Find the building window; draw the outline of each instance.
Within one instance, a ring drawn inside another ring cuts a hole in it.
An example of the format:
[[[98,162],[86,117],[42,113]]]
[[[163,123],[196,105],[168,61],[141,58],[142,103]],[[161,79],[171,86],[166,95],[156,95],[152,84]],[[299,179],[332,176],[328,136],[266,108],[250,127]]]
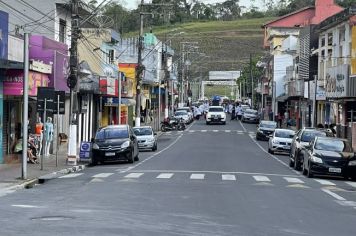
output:
[[[333,44],[333,34],[332,33],[328,33],[328,46],[332,46]]]
[[[109,59],[109,63],[113,64],[115,61],[115,55],[114,50],[109,50],[109,54],[108,55]]]
[[[60,19],[59,22],[59,41],[63,43],[65,43],[66,39],[66,21],[62,19]]]
[[[325,45],[325,38],[324,36],[321,40],[321,47],[324,47]]]

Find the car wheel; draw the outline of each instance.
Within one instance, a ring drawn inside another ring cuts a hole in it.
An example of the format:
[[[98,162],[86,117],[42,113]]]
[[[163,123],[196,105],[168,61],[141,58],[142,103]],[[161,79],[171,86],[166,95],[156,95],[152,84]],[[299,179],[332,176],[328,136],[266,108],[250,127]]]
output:
[[[90,166],[95,166],[99,163],[98,162],[93,156],[91,159]]]
[[[309,178],[313,178],[313,176],[314,176],[312,172],[310,162],[308,165],[307,177]]]
[[[207,120],[206,123],[206,125],[209,125],[210,124]]]
[[[152,149],[152,151],[156,151],[157,149],[157,144],[155,144]]]
[[[289,167],[294,167],[294,162],[290,151],[289,158]]]
[[[295,159],[294,160],[294,169],[298,171],[301,169],[300,156],[300,154],[298,153],[294,155]]]
[[[303,162],[302,169],[302,174],[305,175],[307,174],[307,171]]]
[[[224,124],[222,125],[226,125],[226,121],[222,123]]]
[[[257,141],[261,140],[256,134],[256,139]]]
[[[133,150],[131,150],[130,154],[128,154],[127,158],[129,163],[134,163],[134,161]]]

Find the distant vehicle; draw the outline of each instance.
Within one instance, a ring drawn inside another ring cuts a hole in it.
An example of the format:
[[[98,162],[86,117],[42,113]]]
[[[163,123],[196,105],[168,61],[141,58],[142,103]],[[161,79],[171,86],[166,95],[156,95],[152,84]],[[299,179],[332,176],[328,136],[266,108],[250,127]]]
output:
[[[193,121],[194,119],[193,113],[190,107],[180,107],[179,109],[178,107],[176,111],[186,111],[188,113],[189,117],[190,118],[189,123]]]
[[[248,109],[250,109],[250,106],[248,105],[241,105],[242,110],[242,114]]]
[[[174,119],[178,119],[176,120],[182,119],[185,124],[189,123],[191,120],[190,116],[187,111],[183,110],[178,110],[180,111],[176,111],[174,114]]]
[[[96,132],[95,137],[92,141],[92,165],[97,165],[95,164],[111,161],[126,160],[130,163],[133,163],[134,161],[138,161],[138,157],[139,153],[138,148],[138,141],[136,136],[133,131],[129,125],[110,125],[105,127],[101,128]]]
[[[270,137],[269,136],[273,133],[277,126],[277,123],[274,121],[261,120],[257,128],[256,135],[256,140],[269,140]]]
[[[316,175],[325,175],[340,176],[346,178],[350,177],[355,180],[356,172],[356,162],[355,155],[351,146],[348,140],[336,138],[324,137],[315,137],[310,143],[302,148],[302,153],[303,157],[302,166],[303,174],[310,178]]]
[[[246,109],[243,114],[242,117],[241,121],[244,123],[247,122],[255,123],[259,123],[259,119],[258,112],[257,110],[250,109]]]
[[[221,123],[225,125],[226,123],[226,115],[222,106],[210,106],[208,110],[208,112],[206,116],[206,124],[208,125],[212,123]]]
[[[309,142],[313,140],[316,137],[333,137],[333,133],[323,129],[307,128],[303,128],[297,132],[293,139],[290,152],[290,155],[289,160],[290,158],[289,165],[290,167],[294,167],[295,170],[299,170],[301,169],[301,165],[302,159],[300,151],[304,146],[309,145]]]
[[[156,133],[154,133],[152,127],[148,126],[143,126],[141,127],[134,127],[133,130],[138,140],[138,145],[139,149],[152,149],[150,150],[155,151],[157,150],[157,146]]]
[[[269,140],[268,148],[268,152],[272,154],[274,154],[276,152],[280,152],[287,153],[289,154],[292,141],[295,134],[295,131],[288,129],[275,129]]]

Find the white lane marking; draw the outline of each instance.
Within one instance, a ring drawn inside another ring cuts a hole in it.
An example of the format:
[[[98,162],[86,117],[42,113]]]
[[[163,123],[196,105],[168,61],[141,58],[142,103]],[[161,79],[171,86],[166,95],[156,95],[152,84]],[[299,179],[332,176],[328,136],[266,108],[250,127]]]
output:
[[[231,174],[223,174],[222,176],[222,180],[236,181],[236,176]]]
[[[248,132],[248,133],[253,135],[254,134],[256,133],[254,132]]]
[[[171,173],[162,173],[160,174],[155,178],[160,179],[169,179],[175,174]]]
[[[239,122],[242,127],[244,132],[247,132],[246,128],[244,126],[240,120],[239,121]]]
[[[133,166],[129,167],[124,170],[120,171],[120,173],[125,173],[135,168],[136,168],[141,165],[147,161],[148,161],[154,157],[160,154],[165,151],[171,147],[176,144],[183,135],[182,133],[181,135],[180,135],[176,138],[174,142],[173,142],[169,145],[163,149],[150,156],[144,160],[139,162],[139,163]]]
[[[351,182],[347,181],[346,184],[347,184],[355,188],[356,188],[356,182]]]
[[[259,182],[270,182],[271,180],[266,176],[253,176],[254,179]]]
[[[323,185],[333,186],[337,185],[336,184],[330,181],[326,180],[318,179],[314,179],[315,181]]]
[[[200,180],[204,179],[205,175],[206,174],[191,174],[190,179],[199,180]]]
[[[171,134],[172,132],[173,131],[169,131],[164,134]]]
[[[326,189],[322,189],[322,191],[328,194],[336,199],[340,201],[345,201],[346,199],[335,193],[330,191],[331,190]]]
[[[94,178],[106,178],[114,174],[115,173],[101,173],[97,174],[91,177]]]
[[[207,132],[207,130],[201,130],[201,132]]]
[[[213,130],[213,132],[218,132],[220,130]]]
[[[283,177],[287,182],[292,183],[303,183],[305,182],[297,178],[285,177]]]
[[[127,175],[126,174],[125,178],[137,178],[141,177],[144,173],[131,173]]]
[[[185,131],[178,131],[178,133],[183,133]]]
[[[194,133],[196,131],[194,130],[189,130],[189,133]]]
[[[90,183],[94,183],[103,182],[105,181],[101,178],[94,178],[90,181],[88,182]]]
[[[232,131],[230,130],[225,130],[226,133],[230,133]]]
[[[11,207],[25,208],[44,208],[40,206],[30,205],[24,205],[18,204],[20,205],[15,204],[10,206],[13,206]]]
[[[268,173],[250,172],[237,172],[231,171],[227,172],[217,171],[208,171],[202,170],[198,171],[174,170],[136,170],[137,172],[146,173],[163,173],[161,172],[169,173],[203,173],[222,174],[234,174],[253,175],[263,175],[268,176],[287,177],[300,177],[296,175],[278,174]]]
[[[79,176],[83,174],[84,173],[72,173],[62,176],[58,177],[60,178],[74,178]]]

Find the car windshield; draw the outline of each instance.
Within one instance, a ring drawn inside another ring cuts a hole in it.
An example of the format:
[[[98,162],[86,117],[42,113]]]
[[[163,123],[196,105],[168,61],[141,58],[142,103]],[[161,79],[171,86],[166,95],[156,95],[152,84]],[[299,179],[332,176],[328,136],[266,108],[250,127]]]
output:
[[[151,128],[134,128],[134,132],[136,136],[152,135],[152,133],[153,133]]]
[[[316,143],[314,148],[318,150],[332,151],[339,152],[352,152],[352,150],[349,143],[346,141],[334,139],[317,139]]]
[[[263,122],[261,123],[260,123],[259,127],[266,128],[271,128],[272,129],[277,127],[277,123],[275,122],[269,122],[267,123]]]
[[[185,111],[179,111],[175,113],[175,116],[180,116],[187,115],[187,112]]]
[[[209,112],[223,112],[223,108],[215,107],[211,107],[213,108],[209,108]]]
[[[324,137],[326,136],[326,132],[325,132],[314,130],[310,131],[304,131],[301,137],[301,141],[304,142],[308,142],[312,141],[315,137]]]
[[[294,131],[290,130],[276,130],[275,133],[275,137],[284,138],[293,138],[293,137],[295,133]]]
[[[113,139],[128,138],[129,134],[128,133],[128,129],[126,128],[110,128],[106,129],[103,129],[96,133],[95,139],[100,140],[109,139]]]

